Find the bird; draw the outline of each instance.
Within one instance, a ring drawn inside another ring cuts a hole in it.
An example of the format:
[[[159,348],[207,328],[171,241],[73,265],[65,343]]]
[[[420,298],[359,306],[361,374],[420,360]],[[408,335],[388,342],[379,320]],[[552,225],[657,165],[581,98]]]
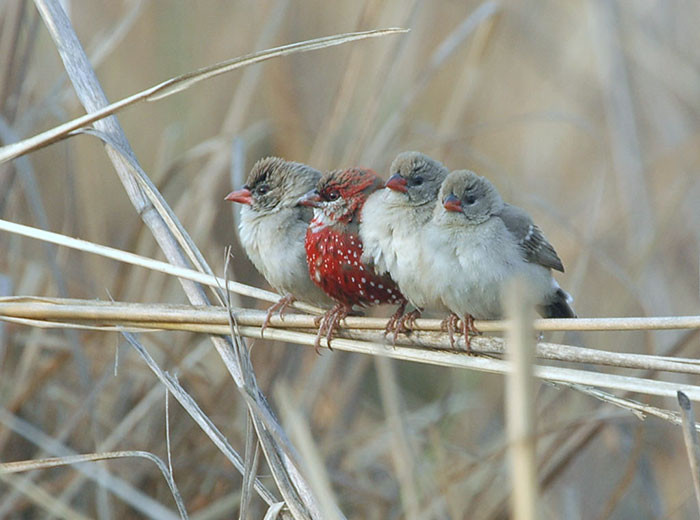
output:
[[[354,306],[365,307],[386,303],[400,305],[389,322],[398,320],[403,313],[407,301],[388,274],[378,274],[362,262],[363,244],[359,234],[362,208],[368,196],[382,187],[383,181],[374,170],[363,168],[350,168],[328,172],[319,181],[317,187],[299,199],[301,205],[313,208],[314,214],[305,236],[306,255],[310,277],[321,289],[335,301],[336,305],[325,314],[321,320],[315,344],[318,353],[321,337],[325,333],[329,348],[333,334],[341,320],[351,312]]]
[[[573,298],[562,289],[552,275],[552,270],[564,272],[562,261],[533,220],[523,209],[506,203],[490,181],[468,170],[457,170],[450,173],[442,184],[432,218],[426,230],[424,247],[430,254],[429,262],[432,267],[427,273],[428,283],[435,284],[443,303],[455,314],[464,317],[462,321],[465,342],[469,351],[469,332],[477,332],[473,325],[473,319],[497,319],[503,317],[502,294],[504,284],[513,276],[523,276],[529,283],[532,297],[538,311],[544,318],[576,318],[572,305]]]
[[[398,154],[390,166],[390,176],[383,190],[379,190],[369,196],[362,210],[362,221],[360,225],[360,235],[364,248],[361,260],[367,265],[371,265],[378,274],[389,274],[408,301],[415,309],[401,317],[394,330],[394,343],[399,332],[410,330],[414,321],[426,307],[439,311],[446,310],[433,286],[427,280],[423,274],[430,266],[421,247],[421,236],[432,217],[440,186],[450,171],[441,163],[419,151],[409,151]]]
[[[261,336],[267,326],[274,312],[278,311],[281,318],[288,306],[297,300],[324,308],[330,307],[335,303],[310,278],[306,258],[305,235],[313,213],[312,209],[298,205],[298,198],[314,187],[322,175],[320,171],[301,163],[288,161],[278,157],[266,157],[257,161],[252,168],[243,187],[228,194],[224,199],[242,204],[239,226],[240,241],[250,260],[271,286],[282,295],[281,299],[269,308],[262,326]]]

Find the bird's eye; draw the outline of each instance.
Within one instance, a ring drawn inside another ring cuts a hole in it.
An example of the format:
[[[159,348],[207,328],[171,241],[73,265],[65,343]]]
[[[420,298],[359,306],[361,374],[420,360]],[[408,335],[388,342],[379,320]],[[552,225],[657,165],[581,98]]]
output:
[[[269,192],[270,188],[269,185],[265,184],[263,184],[258,187],[257,187],[256,191],[259,195],[263,195]]]
[[[413,178],[412,183],[413,185],[418,186],[422,185],[424,181],[423,177],[419,176],[417,176]]]
[[[467,205],[472,205],[476,202],[476,198],[474,196],[470,195],[469,195],[464,199]]]
[[[327,195],[327,199],[331,201],[333,201],[337,200],[340,196],[339,192],[336,190],[331,190]]]

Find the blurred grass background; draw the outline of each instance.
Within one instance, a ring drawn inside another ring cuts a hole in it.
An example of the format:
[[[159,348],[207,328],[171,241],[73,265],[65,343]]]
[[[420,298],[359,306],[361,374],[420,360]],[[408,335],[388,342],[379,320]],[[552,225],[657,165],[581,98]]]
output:
[[[198,67],[276,45],[338,33],[394,26],[410,28],[412,32],[279,59],[219,77],[172,97],[127,110],[118,116],[140,161],[217,272],[223,272],[224,245],[235,244],[235,279],[266,287],[238,246],[231,205],[222,200],[260,156],[277,155],[325,169],[361,164],[386,175],[390,162],[399,151],[418,148],[454,168],[469,168],[492,179],[507,200],[528,210],[556,247],[568,271],[558,279],[573,295],[581,317],[699,314],[700,130],[700,5],[695,2],[531,1],[492,3],[465,1],[230,1],[172,2],[122,1],[66,2],[75,28],[111,101]],[[397,444],[373,359],[337,352],[317,356],[309,349],[257,341],[252,352],[259,383],[277,409],[280,395],[305,418],[328,471],[341,508],[351,518],[500,518],[505,514],[509,487],[504,451],[503,377],[397,362],[407,473],[401,478],[391,455]],[[164,391],[117,334],[50,331],[0,324],[0,404],[9,414],[0,416],[0,461],[43,457],[41,448],[9,427],[9,416],[19,417],[78,452],[140,448],[165,458]],[[544,518],[697,518],[681,429],[653,418],[643,421],[568,390],[542,385],[538,395],[543,513]],[[128,200],[100,143],[91,136],[78,136],[29,155],[29,173],[0,164],[0,218],[40,226],[28,198],[39,194],[51,230],[150,256],[162,257]],[[30,1],[7,0],[0,5],[0,116],[15,138],[2,131],[3,142],[29,136],[82,113],[52,43]],[[51,255],[40,243],[0,233],[0,292],[19,294],[179,303],[186,301],[175,279],[62,248]],[[230,518],[236,511],[241,478],[177,404],[169,410],[174,475],[190,513],[199,518]],[[180,380],[239,451],[245,443],[245,410],[236,389],[205,337],[196,334],[158,333],[141,337],[167,371],[189,357],[191,366],[180,370]],[[89,517],[126,517],[137,513],[66,468],[30,474],[35,483]],[[619,351],[661,354],[678,342],[684,356],[698,356],[698,336],[676,332],[611,332],[564,336],[563,341]],[[114,461],[104,466],[168,507],[174,507],[161,474],[146,462]],[[18,490],[17,476],[0,481],[0,517],[34,518],[47,513]],[[655,405],[675,409],[673,400],[644,398]],[[241,305],[265,305],[243,298]]]

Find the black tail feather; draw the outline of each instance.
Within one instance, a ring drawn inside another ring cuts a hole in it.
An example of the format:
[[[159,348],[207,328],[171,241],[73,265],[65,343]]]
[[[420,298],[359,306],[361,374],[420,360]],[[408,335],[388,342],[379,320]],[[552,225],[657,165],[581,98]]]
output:
[[[576,318],[576,315],[570,304],[571,298],[566,292],[559,288],[551,295],[551,296],[545,304],[539,306],[538,310],[544,318]]]

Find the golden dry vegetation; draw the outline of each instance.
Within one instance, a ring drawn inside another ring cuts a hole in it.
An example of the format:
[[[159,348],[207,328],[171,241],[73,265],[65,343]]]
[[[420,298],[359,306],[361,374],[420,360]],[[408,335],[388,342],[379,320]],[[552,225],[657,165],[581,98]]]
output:
[[[568,270],[557,279],[573,296],[580,317],[700,315],[698,264],[700,208],[700,4],[693,2],[556,1],[389,1],[249,0],[176,2],[66,1],[74,28],[111,102],[167,79],[216,62],[271,47],[340,33],[403,26],[408,32],[275,59],[211,79],[170,97],[125,109],[117,115],[136,157],[217,274],[224,273],[224,247],[233,244],[232,279],[267,289],[239,246],[234,225],[236,209],[222,199],[260,156],[276,155],[326,169],[360,164],[386,175],[391,160],[401,150],[420,149],[454,169],[469,168],[490,178],[509,201],[528,209],[557,249]],[[257,382],[300,452],[315,492],[337,504],[347,518],[505,518],[510,494],[502,375],[333,351],[317,356],[312,349],[274,341],[248,340]],[[167,462],[165,389],[119,332],[41,328],[0,321],[0,462],[123,450],[146,450]],[[646,419],[572,388],[539,382],[536,398],[541,519],[697,518],[698,512],[681,427],[653,416]],[[100,139],[83,133],[0,165],[0,218],[163,260],[163,253],[130,202]],[[68,517],[109,518],[178,515],[164,476],[152,462],[131,458],[0,476],[0,518]],[[84,113],[41,16],[32,1],[6,0],[0,4],[0,137],[3,145],[29,137]],[[179,281],[171,276],[0,231],[0,296],[27,295],[153,303],[188,303]],[[206,334],[159,331],[138,336],[160,367],[177,378],[242,457],[246,451],[247,407]],[[237,518],[243,477],[172,397],[166,406],[172,474],[192,519]],[[696,330],[548,333],[547,340],[617,352],[697,357],[698,336]],[[697,385],[698,376],[606,368],[608,372]],[[679,410],[674,398],[629,394],[629,398],[668,410]],[[245,511],[247,518],[263,518],[268,506],[255,494]],[[118,484],[79,472],[88,466],[107,469]],[[280,498],[261,453],[259,479]],[[234,305],[263,309],[268,303],[241,296]]]

